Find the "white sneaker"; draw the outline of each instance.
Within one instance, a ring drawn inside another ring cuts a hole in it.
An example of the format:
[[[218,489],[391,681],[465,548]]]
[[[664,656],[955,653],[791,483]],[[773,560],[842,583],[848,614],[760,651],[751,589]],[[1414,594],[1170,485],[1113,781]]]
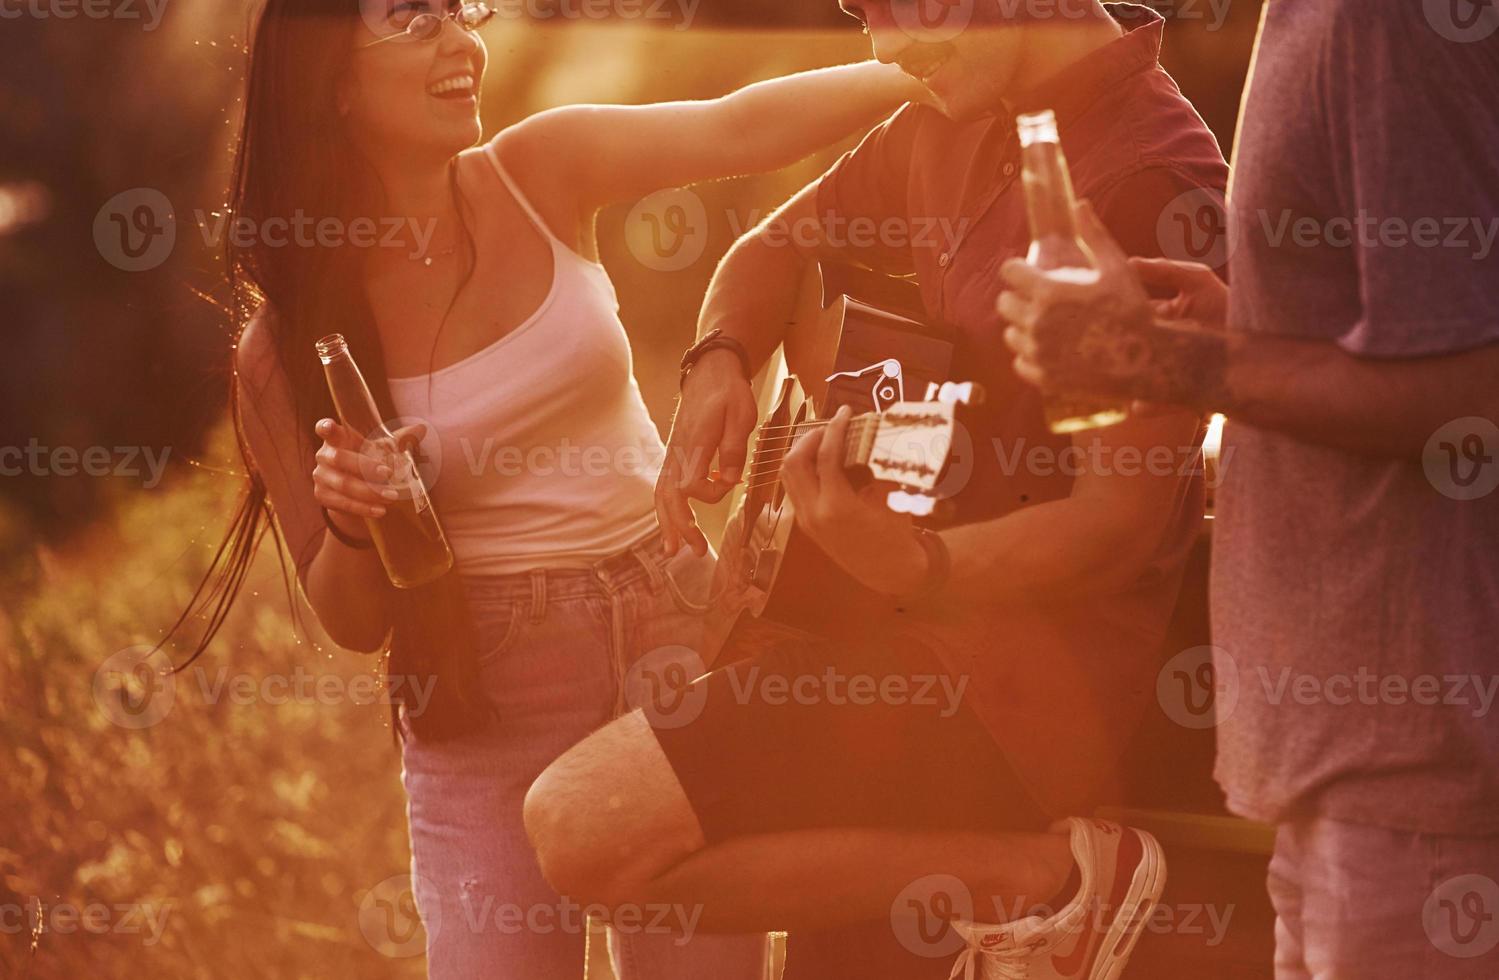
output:
[[[1167,875],[1164,854],[1156,839],[1146,832],[1101,820],[1070,818],[1053,826],[1053,832],[1067,831],[1082,881],[1079,893],[1068,905],[1049,917],[1031,916],[1002,925],[957,922],[953,925],[969,944],[956,961],[951,976],[985,980],[1118,980],[1140,936],[1142,926],[1162,893]]]

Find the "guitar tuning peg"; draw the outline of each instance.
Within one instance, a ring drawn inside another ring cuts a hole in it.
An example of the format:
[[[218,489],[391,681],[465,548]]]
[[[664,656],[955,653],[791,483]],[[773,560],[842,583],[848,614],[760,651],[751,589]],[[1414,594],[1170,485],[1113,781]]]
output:
[[[946,404],[960,404],[967,405],[972,404],[981,399],[972,382],[956,383],[948,382],[942,384],[937,393],[937,401]]]
[[[982,387],[972,382],[957,383],[951,382],[938,383],[932,382],[927,385],[925,400],[929,402],[935,401],[944,404],[962,404],[966,405],[979,404],[984,400]]]
[[[892,512],[920,517],[930,516],[934,512],[936,502],[934,498],[923,494],[912,493],[898,489],[890,492],[887,497],[887,505]]]

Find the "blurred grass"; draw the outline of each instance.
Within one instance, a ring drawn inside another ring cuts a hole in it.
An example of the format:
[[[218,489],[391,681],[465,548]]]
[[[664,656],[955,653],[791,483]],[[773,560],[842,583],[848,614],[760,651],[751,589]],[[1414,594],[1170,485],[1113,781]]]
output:
[[[118,727],[95,694],[95,674],[110,654],[139,643],[153,644],[182,607],[208,561],[241,486],[232,476],[197,469],[174,480],[170,491],[129,494],[112,518],[65,550],[38,548],[8,564],[0,623],[0,794],[7,803],[0,813],[0,974],[52,978],[146,973],[162,977],[422,976],[420,961],[383,957],[361,934],[357,908],[367,889],[407,868],[403,806],[395,752],[382,708],[348,703],[272,703],[205,697],[223,673],[259,679],[303,669],[346,679],[376,670],[376,661],[295,637],[272,547],[263,548],[241,601],[200,670],[178,675],[171,710],[159,724],[136,731]],[[30,918],[38,900],[45,906],[110,906],[107,931],[43,932],[31,954]],[[141,911],[166,924],[154,944]]]

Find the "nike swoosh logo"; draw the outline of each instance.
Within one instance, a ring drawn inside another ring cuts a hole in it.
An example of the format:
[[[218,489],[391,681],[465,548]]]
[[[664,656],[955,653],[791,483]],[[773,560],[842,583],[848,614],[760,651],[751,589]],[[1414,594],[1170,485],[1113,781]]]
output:
[[[1126,829],[1121,839],[1113,882],[1107,895],[1105,908],[1113,911],[1116,918],[1122,911],[1122,907],[1131,885],[1133,876],[1144,855],[1143,843],[1137,832]],[[1083,933],[1074,949],[1066,956],[1052,955],[1052,967],[1063,976],[1075,976],[1089,960],[1102,933],[1098,908],[1089,909],[1083,927]]]

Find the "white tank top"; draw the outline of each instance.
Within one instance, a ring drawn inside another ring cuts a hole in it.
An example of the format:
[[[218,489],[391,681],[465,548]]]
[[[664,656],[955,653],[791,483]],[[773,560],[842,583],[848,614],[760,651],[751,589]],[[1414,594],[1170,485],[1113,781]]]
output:
[[[460,571],[466,574],[508,574],[540,567],[583,567],[624,549],[655,528],[653,487],[665,450],[639,390],[613,284],[601,264],[587,260],[555,237],[503,168],[491,146],[484,151],[502,181],[552,248],[555,269],[549,294],[529,318],[487,348],[431,374],[388,380],[394,405],[401,416],[426,421],[433,435],[423,444],[431,460],[429,487]]]

